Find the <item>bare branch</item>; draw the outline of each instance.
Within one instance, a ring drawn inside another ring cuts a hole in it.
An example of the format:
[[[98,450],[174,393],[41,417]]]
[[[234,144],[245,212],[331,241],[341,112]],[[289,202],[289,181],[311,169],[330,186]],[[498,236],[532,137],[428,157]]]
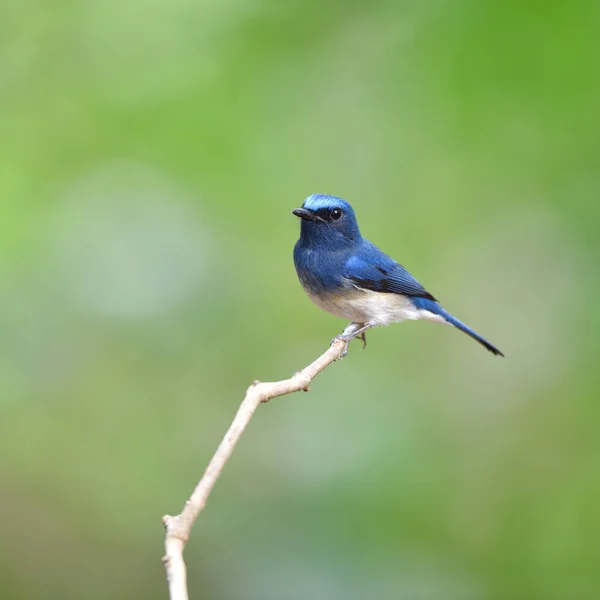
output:
[[[309,391],[309,385],[318,374],[333,362],[343,357],[347,348],[348,342],[336,338],[327,351],[311,364],[288,379],[276,382],[262,382],[256,381],[250,386],[234,419],[203,475],[181,513],[176,516],[164,515],[163,520],[166,530],[165,548],[167,552],[162,560],[165,564],[171,600],[188,600],[188,595],[185,563],[183,559],[183,551],[188,540],[194,523],[206,504],[208,498],[225,465],[231,456],[236,445],[259,405],[277,397],[299,391]]]

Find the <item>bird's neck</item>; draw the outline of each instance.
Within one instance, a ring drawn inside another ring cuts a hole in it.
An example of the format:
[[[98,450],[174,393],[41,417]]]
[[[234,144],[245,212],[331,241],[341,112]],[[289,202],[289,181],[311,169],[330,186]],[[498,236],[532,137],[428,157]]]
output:
[[[359,232],[355,237],[349,237],[332,228],[315,226],[313,224],[303,222],[301,225],[300,239],[299,241],[302,247],[317,251],[322,251],[333,252],[350,250],[360,244],[362,240]]]

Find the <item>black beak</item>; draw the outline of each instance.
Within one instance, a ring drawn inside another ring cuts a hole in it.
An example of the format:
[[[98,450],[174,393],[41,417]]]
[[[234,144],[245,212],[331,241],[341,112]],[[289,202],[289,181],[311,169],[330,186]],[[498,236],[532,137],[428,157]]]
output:
[[[307,209],[303,208],[292,209],[292,214],[305,220],[314,221],[323,221],[323,219],[311,211]]]

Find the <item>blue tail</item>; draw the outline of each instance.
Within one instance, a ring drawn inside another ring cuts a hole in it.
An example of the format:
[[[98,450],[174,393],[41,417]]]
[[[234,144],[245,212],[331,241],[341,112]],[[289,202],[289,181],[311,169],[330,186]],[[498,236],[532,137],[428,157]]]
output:
[[[417,297],[413,297],[412,300],[414,304],[418,309],[425,310],[442,317],[447,322],[465,333],[484,346],[488,350],[494,354],[504,357],[504,354],[492,344],[466,325],[446,311],[436,302],[427,298]]]

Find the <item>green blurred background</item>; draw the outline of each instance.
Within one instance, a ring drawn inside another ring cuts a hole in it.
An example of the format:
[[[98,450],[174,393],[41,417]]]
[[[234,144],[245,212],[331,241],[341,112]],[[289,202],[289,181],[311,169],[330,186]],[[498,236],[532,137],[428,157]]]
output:
[[[14,1],[0,4],[0,187],[3,196],[0,223],[0,598],[165,599],[162,515],[180,511],[253,379],[284,379],[319,355],[346,323],[314,308],[297,283],[291,256],[299,225],[289,211],[315,191],[340,195],[354,204],[363,233],[400,261],[453,312],[500,347],[507,359],[496,359],[461,333],[424,322],[374,330],[364,353],[357,347],[319,377],[310,393],[283,398],[260,408],[212,495],[186,551],[192,597],[215,600],[396,599],[418,600],[591,599],[600,597],[600,376],[600,319],[596,304],[600,288],[600,4],[591,1],[543,2],[450,0],[355,2],[200,0]]]

